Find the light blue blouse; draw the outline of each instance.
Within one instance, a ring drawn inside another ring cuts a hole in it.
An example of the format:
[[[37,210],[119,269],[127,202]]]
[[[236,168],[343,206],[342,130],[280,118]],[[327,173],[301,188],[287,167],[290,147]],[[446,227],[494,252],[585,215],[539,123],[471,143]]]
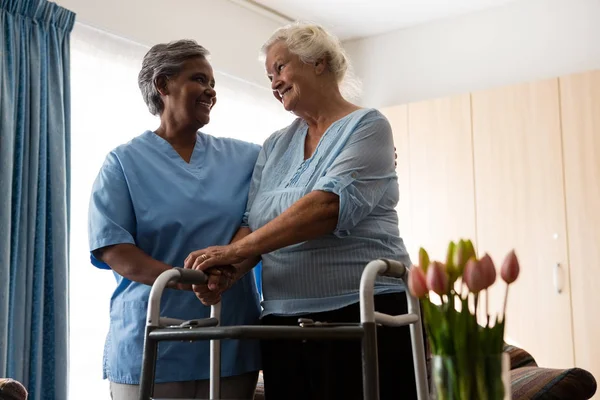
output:
[[[259,146],[232,139],[219,138],[199,133],[189,165],[182,159],[167,141],[149,131],[109,153],[94,183],[89,208],[89,245],[91,251],[110,245],[125,243],[135,244],[152,257],[173,266],[182,266],[187,255],[192,251],[214,245],[227,245],[239,227],[246,205],[251,173],[260,150]],[[110,326],[105,345],[104,358],[104,377],[116,383],[138,384],[140,377],[145,322],[150,286],[131,281],[115,273],[117,285],[110,301]],[[156,382],[166,382],[205,379],[209,378],[209,343],[205,341],[192,342],[164,342],[160,343],[156,374]],[[247,274],[222,297],[222,325],[256,324],[260,314],[259,300],[253,274]],[[230,376],[260,369],[260,355],[257,341],[225,340],[222,344],[222,376]],[[162,298],[161,315],[185,320],[209,317],[210,308],[202,305],[193,293],[167,289]],[[91,257],[93,264],[100,268],[110,267]]]
[[[396,207],[399,196],[395,164],[393,137],[390,125],[381,113],[373,109],[360,109],[332,124],[322,137],[313,155],[304,161],[304,146],[308,125],[299,118],[289,126],[275,133],[265,141],[254,169],[247,208],[243,222],[255,231],[279,215],[302,197],[312,191],[328,191],[340,196],[340,205],[338,225],[333,233],[263,255],[263,315],[298,315],[337,309],[357,302],[360,278],[365,265],[373,259],[386,258],[398,260],[410,265],[410,260],[399,233]],[[376,283],[376,294],[404,291],[404,286],[398,279],[379,278]]]

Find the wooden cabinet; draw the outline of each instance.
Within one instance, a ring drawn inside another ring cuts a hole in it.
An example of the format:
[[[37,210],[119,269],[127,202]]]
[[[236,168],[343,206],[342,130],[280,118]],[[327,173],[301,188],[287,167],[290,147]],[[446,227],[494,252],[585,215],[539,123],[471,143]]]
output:
[[[409,169],[410,163],[409,159],[408,136],[408,107],[404,105],[385,108],[380,110],[386,117],[389,121],[393,132],[397,156],[397,171],[399,186],[399,201],[396,209],[398,213],[400,236],[402,237],[413,262],[416,263],[418,255],[410,250],[417,242],[413,241],[412,228],[412,222],[410,208],[410,182]]]
[[[572,292],[573,322],[576,365],[590,371],[596,378],[600,378],[600,212],[600,71],[560,77],[564,162],[570,266]]]
[[[401,234],[413,261],[417,263],[419,247],[425,247],[433,257],[443,260],[449,240],[457,240],[461,238],[475,238],[475,217],[470,104],[469,94],[455,97],[387,108],[382,110],[391,123],[398,156],[398,174],[400,186],[400,201],[398,207]]]
[[[433,259],[445,260],[448,242],[462,238],[475,239],[475,207],[470,102],[469,94],[453,97],[415,103],[408,106],[408,118],[410,173],[410,209],[412,220],[412,232],[411,243],[415,244],[411,251],[416,255],[420,246],[426,248]]]
[[[600,303],[600,135],[600,70],[558,78],[382,109],[392,124],[398,157],[400,231],[415,263],[419,246],[426,247],[434,258],[443,260],[448,241],[464,237],[474,238],[479,256],[488,251],[499,266],[508,250],[515,248],[521,262],[521,275],[509,292],[506,340],[531,352],[541,366],[563,368],[577,365],[600,378],[600,320],[597,316]],[[492,312],[502,310],[506,285],[499,279],[491,290],[489,307]]]
[[[510,291],[508,308],[506,339],[528,350],[541,365],[548,367],[568,367],[574,364],[573,353],[567,239],[558,80],[552,79],[539,82],[472,93],[473,136],[478,249],[480,255],[487,251],[499,265],[508,250],[515,248],[521,262],[521,275]],[[492,293],[492,309],[500,309],[505,287],[501,281]]]

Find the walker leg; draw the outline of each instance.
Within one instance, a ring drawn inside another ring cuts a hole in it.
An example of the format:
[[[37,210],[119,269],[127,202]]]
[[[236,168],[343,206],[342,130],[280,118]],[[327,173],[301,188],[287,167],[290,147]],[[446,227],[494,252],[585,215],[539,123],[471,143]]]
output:
[[[379,400],[379,387],[378,366],[377,343],[377,332],[376,324],[373,322],[366,322],[362,324],[364,331],[364,335],[362,341],[362,357],[363,379],[363,394],[364,400]]]
[[[417,386],[417,395],[419,400],[429,400],[429,395],[426,364],[424,338],[419,301],[407,292],[408,312],[418,316],[418,321],[410,325],[410,329],[415,377]]]
[[[150,400],[154,393],[154,386],[156,362],[158,346],[158,342],[150,338],[149,333],[154,329],[151,327],[146,327],[146,332],[144,344],[144,351],[142,368],[140,382],[140,388],[138,400]]]
[[[221,344],[220,340],[210,340],[210,379],[209,398],[212,400],[220,399],[221,361]],[[220,320],[221,308],[221,303],[211,306],[211,317]]]

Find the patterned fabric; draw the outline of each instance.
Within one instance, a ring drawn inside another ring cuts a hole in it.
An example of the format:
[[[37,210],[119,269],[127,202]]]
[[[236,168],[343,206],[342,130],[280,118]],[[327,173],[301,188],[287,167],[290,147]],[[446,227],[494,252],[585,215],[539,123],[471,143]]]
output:
[[[537,367],[537,364],[532,356],[526,351],[520,348],[510,345],[505,345],[504,350],[506,352],[509,354],[511,362],[511,370],[523,367]]]
[[[552,400],[586,400],[591,398],[594,394],[596,390],[596,382],[593,376],[588,372],[580,368],[562,369],[551,369],[535,367],[524,367],[511,371],[512,396],[513,400],[533,400],[537,399]]]

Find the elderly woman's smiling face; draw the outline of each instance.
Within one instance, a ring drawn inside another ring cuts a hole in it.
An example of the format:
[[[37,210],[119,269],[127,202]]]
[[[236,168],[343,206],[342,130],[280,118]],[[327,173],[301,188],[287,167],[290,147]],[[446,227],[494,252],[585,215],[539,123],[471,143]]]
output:
[[[315,82],[316,77],[314,68],[309,64],[304,63],[296,54],[291,53],[284,42],[278,41],[267,49],[265,65],[267,75],[271,82],[273,94],[277,100],[281,102],[284,107],[287,111],[297,111],[302,102],[302,95],[307,96]]]

